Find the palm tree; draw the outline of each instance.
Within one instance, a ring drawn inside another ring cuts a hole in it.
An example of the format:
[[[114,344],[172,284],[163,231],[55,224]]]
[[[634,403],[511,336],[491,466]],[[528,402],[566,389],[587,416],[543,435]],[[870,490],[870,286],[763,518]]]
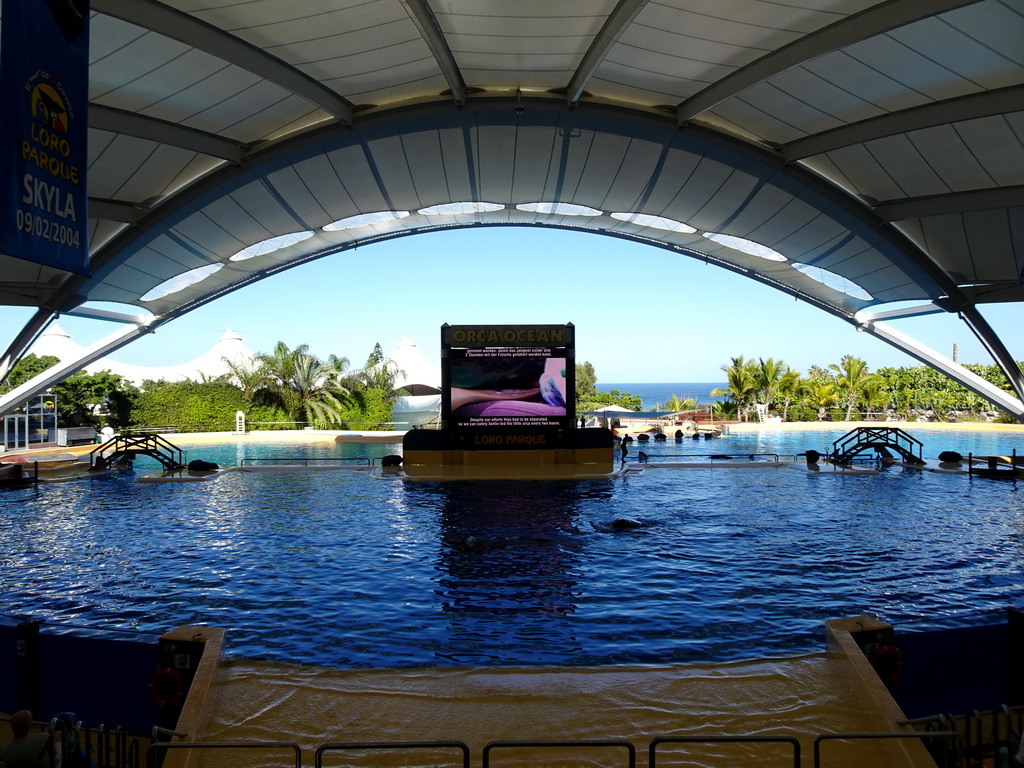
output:
[[[308,345],[301,345],[292,351],[283,341],[279,341],[271,353],[261,353],[256,355],[256,361],[263,366],[269,379],[273,382],[274,386],[280,390],[284,389],[294,374],[295,365],[294,360],[295,355],[308,352]]]
[[[746,421],[750,403],[757,393],[757,388],[754,374],[755,366],[752,361],[748,361],[742,356],[732,358],[730,365],[722,366],[722,370],[726,372],[728,385],[725,389],[717,388],[710,393],[713,396],[727,396],[735,403],[740,420]]]
[[[256,355],[258,362],[263,365],[268,379],[272,381],[280,403],[292,420],[298,422],[324,424],[341,421],[339,415],[342,406],[336,393],[348,391],[339,383],[339,369],[347,365],[347,359],[333,356],[326,362],[308,352],[308,343],[291,350],[283,341],[279,341],[272,353]]]
[[[292,399],[295,404],[292,413],[294,420],[320,426],[341,421],[339,414],[342,407],[335,394],[336,382],[335,367],[312,355],[303,352],[295,355],[293,375],[289,383],[292,390]]]
[[[862,398],[866,411],[866,418],[870,418],[876,410],[880,411],[888,407],[890,403],[891,397],[890,393],[880,378],[878,382],[870,382],[863,387],[862,392]]]
[[[819,377],[807,381],[805,385],[805,396],[804,400],[808,406],[816,409],[818,421],[824,421],[827,409],[839,402],[839,396],[836,390],[836,384],[827,378]]]
[[[805,382],[800,376],[798,372],[788,368],[779,380],[777,391],[783,402],[783,412],[782,417],[784,421],[788,420],[788,411],[793,401],[801,396],[805,387]]]
[[[845,395],[847,406],[845,421],[851,420],[853,408],[858,401],[862,399],[862,393],[865,386],[876,383],[882,384],[881,378],[876,374],[870,373],[866,363],[859,358],[849,355],[844,355],[839,364],[830,364],[829,368],[837,373],[837,383],[839,388]]]
[[[239,360],[223,357],[223,361],[229,370],[229,377],[241,390],[243,399],[248,402],[252,401],[258,391],[267,387],[271,382],[265,365],[257,359],[251,360]]]
[[[771,408],[772,403],[778,392],[781,379],[789,369],[788,365],[782,361],[776,361],[772,358],[765,359],[759,358],[755,373],[755,378],[759,396],[767,409]]]
[[[698,404],[696,398],[679,398],[676,394],[672,394],[669,400],[661,405],[657,406],[655,410],[664,411],[678,412],[696,410]]]
[[[391,400],[403,393],[404,389],[395,386],[399,378],[405,376],[405,371],[398,368],[397,363],[390,359],[386,359],[357,371],[347,373],[339,377],[339,383],[352,393],[373,389],[382,390],[386,399]]]

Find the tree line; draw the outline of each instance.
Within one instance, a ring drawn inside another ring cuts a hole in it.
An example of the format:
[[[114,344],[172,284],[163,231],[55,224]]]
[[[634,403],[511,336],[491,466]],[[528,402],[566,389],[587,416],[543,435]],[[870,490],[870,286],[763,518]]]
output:
[[[59,426],[109,426],[118,431],[139,427],[183,427],[193,431],[233,430],[235,413],[242,411],[251,429],[299,429],[305,427],[340,429],[390,429],[395,399],[405,392],[395,386],[401,372],[393,361],[386,360],[378,342],[360,370],[351,370],[349,359],[331,354],[325,360],[311,353],[306,343],[293,348],[279,341],[271,353],[261,353],[246,361],[224,360],[230,371],[220,376],[179,381],[145,380],[138,386],[121,376],[107,371],[90,374],[82,370],[52,386]],[[0,389],[0,393],[7,392],[57,364],[58,357],[28,355],[15,365]]]
[[[812,365],[805,376],[780,360],[738,356],[722,367],[728,384],[710,393],[725,399],[716,405],[720,415],[745,421],[752,418],[755,406],[760,405],[787,421],[868,419],[890,417],[908,420],[921,417],[942,421],[1016,420],[1006,414],[998,413],[997,407],[943,374],[927,366],[905,367],[884,367],[872,372],[864,360],[846,354],[840,361],[823,367]],[[964,367],[1012,395],[1010,383],[998,365],[968,365]]]
[[[337,429],[390,429],[395,400],[405,392],[395,386],[401,373],[376,344],[362,368],[351,371],[349,359],[331,354],[325,360],[311,353],[306,343],[293,348],[280,341],[270,353],[259,353],[250,361],[225,361],[230,371],[221,376],[174,382],[147,380],[138,385],[107,370],[91,374],[81,371],[52,386],[60,426],[109,426],[119,431],[137,427],[183,427],[196,431],[232,430],[236,411],[243,412],[251,429],[290,429],[306,427]],[[753,419],[756,404],[788,421],[871,419],[885,417],[911,419],[923,416],[937,420],[1014,420],[1006,414],[996,414],[994,405],[937,371],[926,366],[881,368],[873,373],[862,359],[847,354],[837,363],[811,367],[805,376],[781,360],[737,356],[722,366],[727,385],[709,394],[723,399],[713,404],[718,418]],[[614,404],[637,412],[643,410],[640,396],[628,392],[599,390],[596,371],[590,362],[576,364],[576,412],[581,413]],[[60,362],[56,357],[28,355],[16,365],[0,388],[2,394]],[[997,365],[968,365],[964,367],[1012,394],[1008,380]],[[698,408],[695,400],[674,395],[654,411],[684,411]]]

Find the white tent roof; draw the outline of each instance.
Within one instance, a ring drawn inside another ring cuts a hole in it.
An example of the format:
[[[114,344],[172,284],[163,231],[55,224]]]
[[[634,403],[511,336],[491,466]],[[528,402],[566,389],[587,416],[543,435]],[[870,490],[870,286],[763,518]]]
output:
[[[441,374],[440,367],[435,363],[429,360],[413,342],[404,336],[400,343],[390,355],[389,359],[395,363],[399,371],[395,386],[407,389],[411,394],[418,395],[436,394],[439,390],[441,385]]]
[[[189,378],[198,379],[202,376],[213,378],[228,373],[230,369],[224,359],[240,362],[252,360],[254,355],[237,333],[228,329],[206,353],[190,361],[170,366],[148,367],[123,363],[104,357],[84,367],[87,372],[94,373],[106,370],[123,377],[137,384],[145,380],[181,381]],[[29,351],[38,356],[53,355],[63,362],[81,358],[84,347],[73,341],[58,323],[53,322]]]

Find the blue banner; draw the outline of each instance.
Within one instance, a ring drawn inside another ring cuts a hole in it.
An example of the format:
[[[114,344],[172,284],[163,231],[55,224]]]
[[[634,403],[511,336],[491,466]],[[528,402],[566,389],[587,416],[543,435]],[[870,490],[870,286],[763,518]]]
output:
[[[0,124],[0,253],[80,274],[89,275],[87,193],[86,185],[88,121],[88,0],[3,0],[0,28],[0,102],[4,112]]]

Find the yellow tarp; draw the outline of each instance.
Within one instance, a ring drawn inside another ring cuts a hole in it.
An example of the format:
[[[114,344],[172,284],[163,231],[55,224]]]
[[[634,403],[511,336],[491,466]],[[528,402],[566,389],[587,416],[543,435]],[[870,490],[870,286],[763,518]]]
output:
[[[647,747],[654,736],[711,735],[790,735],[800,739],[804,765],[810,765],[815,734],[878,730],[877,718],[853,692],[844,661],[816,654],[796,658],[709,665],[558,668],[343,670],[237,660],[225,662],[213,691],[212,720],[201,741],[296,741],[302,748],[302,765],[314,765],[314,748],[328,742],[424,741],[457,740],[469,745],[473,765],[479,765],[484,745],[495,740],[537,740],[626,739],[637,748],[637,765],[648,765]],[[792,765],[791,752],[780,746],[712,745],[659,748],[657,765]],[[627,765],[625,751],[596,748],[584,753],[568,750],[542,753],[504,749],[491,754],[492,765]],[[429,750],[420,752],[324,753],[324,765],[410,766],[415,765],[460,765],[460,757],[453,751]],[[279,751],[273,758],[253,753],[242,755],[209,754],[206,765],[288,765],[288,754]],[[863,746],[829,745],[827,765],[867,765]],[[890,765],[882,756],[884,748],[874,745],[869,750],[872,768]]]

